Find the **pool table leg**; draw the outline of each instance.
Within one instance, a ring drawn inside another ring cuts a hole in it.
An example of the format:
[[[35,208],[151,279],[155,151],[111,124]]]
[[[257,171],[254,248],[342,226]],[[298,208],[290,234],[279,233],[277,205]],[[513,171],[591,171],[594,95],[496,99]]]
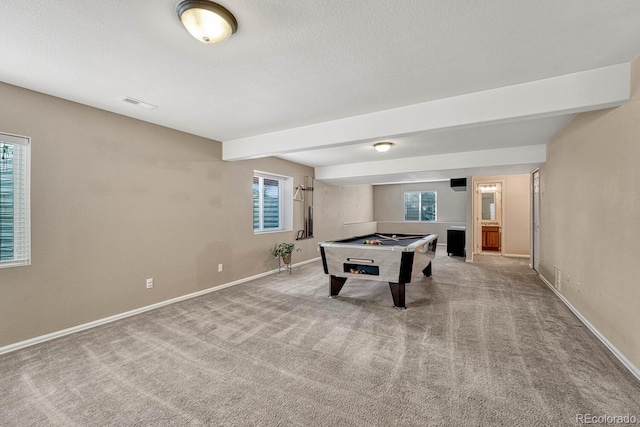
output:
[[[422,272],[426,277],[430,277],[432,274],[432,265],[430,261],[426,268],[424,268]]]
[[[347,279],[348,278],[338,277],[331,275],[330,278],[330,297],[334,298],[338,295]]]
[[[405,283],[401,283],[389,282],[389,284],[393,299],[395,308],[399,308],[404,309],[406,308],[405,303]]]

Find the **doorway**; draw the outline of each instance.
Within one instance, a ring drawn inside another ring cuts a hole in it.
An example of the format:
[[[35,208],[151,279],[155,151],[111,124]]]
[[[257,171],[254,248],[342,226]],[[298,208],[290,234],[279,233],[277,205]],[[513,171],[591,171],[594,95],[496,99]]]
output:
[[[475,241],[474,243],[475,253],[502,254],[502,229],[503,225],[502,204],[502,182],[484,182],[482,183],[476,183],[475,212]]]

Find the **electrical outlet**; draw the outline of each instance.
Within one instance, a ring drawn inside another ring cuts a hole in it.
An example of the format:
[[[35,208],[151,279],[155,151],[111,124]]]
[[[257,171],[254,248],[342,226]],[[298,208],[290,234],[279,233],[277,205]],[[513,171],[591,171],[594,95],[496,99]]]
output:
[[[556,289],[560,290],[561,288],[562,281],[561,280],[561,271],[556,265],[555,270],[555,285]]]
[[[566,278],[566,282],[567,288],[569,287],[571,282],[571,278],[570,274],[567,274]]]
[[[148,278],[146,281],[146,288],[148,289],[153,288],[153,278]]]
[[[223,264],[218,264],[218,272],[223,272]]]

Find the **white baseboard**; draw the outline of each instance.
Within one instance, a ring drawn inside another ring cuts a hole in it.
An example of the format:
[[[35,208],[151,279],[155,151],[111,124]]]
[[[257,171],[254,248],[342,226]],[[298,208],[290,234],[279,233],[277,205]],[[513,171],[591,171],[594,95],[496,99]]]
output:
[[[278,273],[279,269],[269,271],[252,276],[209,288],[204,290],[167,300],[147,306],[125,312],[79,325],[8,345],[0,347],[0,355],[54,339],[102,325],[169,305],[175,303],[200,296],[260,278],[273,274]],[[293,264],[292,267],[300,266],[317,261],[319,257]]]
[[[540,279],[553,291],[556,295],[578,318],[620,361],[639,381],[640,379],[640,370],[630,361],[603,335],[568,301],[564,295],[563,295],[543,276],[539,274]]]
[[[503,256],[506,257],[523,258],[530,258],[530,255],[516,254],[510,254],[504,253]]]

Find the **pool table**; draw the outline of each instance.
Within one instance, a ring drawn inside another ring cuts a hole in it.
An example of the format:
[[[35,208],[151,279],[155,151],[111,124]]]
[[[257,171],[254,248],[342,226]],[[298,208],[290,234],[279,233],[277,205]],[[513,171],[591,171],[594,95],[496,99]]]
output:
[[[340,240],[319,243],[323,266],[325,274],[330,275],[330,297],[336,298],[349,277],[389,282],[395,308],[405,309],[405,284],[411,282],[413,275],[420,271],[427,277],[431,276],[431,262],[435,256],[438,234],[419,235],[379,233]]]

